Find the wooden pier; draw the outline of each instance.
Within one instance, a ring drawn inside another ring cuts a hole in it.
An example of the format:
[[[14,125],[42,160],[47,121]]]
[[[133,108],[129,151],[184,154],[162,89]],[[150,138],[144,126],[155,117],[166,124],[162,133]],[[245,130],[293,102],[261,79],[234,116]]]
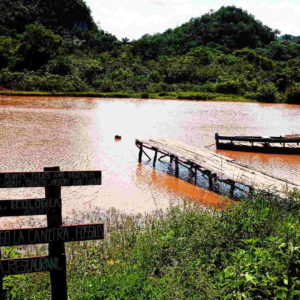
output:
[[[139,162],[142,162],[143,153],[150,160],[152,159],[145,150],[154,150],[153,167],[155,167],[157,161],[168,157],[170,164],[175,164],[175,176],[179,177],[179,164],[185,167],[193,172],[196,183],[198,171],[207,178],[209,189],[215,190],[219,182],[224,183],[229,185],[229,194],[233,197],[235,189],[237,189],[248,192],[257,191],[264,191],[276,194],[285,199],[289,191],[300,190],[300,182],[293,183],[286,180],[275,177],[258,170],[249,167],[235,160],[206,149],[197,148],[172,140],[162,139],[164,140],[152,139],[147,140],[136,140],[136,145],[139,149]]]

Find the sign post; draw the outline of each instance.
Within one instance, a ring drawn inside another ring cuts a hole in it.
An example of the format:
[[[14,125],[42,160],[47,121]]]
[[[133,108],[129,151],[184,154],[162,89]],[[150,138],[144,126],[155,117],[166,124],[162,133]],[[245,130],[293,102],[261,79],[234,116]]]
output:
[[[51,289],[52,300],[56,299],[67,300],[66,256],[64,243],[73,241],[96,240],[104,238],[104,224],[94,224],[62,226],[62,211],[61,186],[101,185],[101,171],[83,171],[79,172],[75,171],[61,172],[59,167],[52,167],[50,168],[44,168],[44,172],[2,173],[0,173],[0,188],[43,187],[45,187],[45,198],[41,199],[13,200],[0,200],[0,217],[10,216],[33,215],[47,215],[47,227],[41,228],[34,228],[14,230],[0,230],[0,247],[7,246],[48,243],[48,255],[46,256],[1,260],[1,248],[0,251],[0,300],[5,300],[5,295],[3,285],[3,277],[9,275],[50,271]]]
[[[49,258],[55,258],[56,256],[61,263],[61,270],[54,270],[50,271],[51,289],[52,295],[52,299],[59,299],[60,295],[63,299],[67,299],[67,290],[66,267],[66,260],[65,247],[64,242],[49,242]],[[47,224],[49,228],[53,228],[62,226],[62,219],[61,186],[49,186],[45,188],[45,193],[46,199],[60,199],[57,207],[53,209],[53,211],[50,210],[47,215]],[[54,167],[52,168],[44,168],[44,171],[60,171],[60,167]]]

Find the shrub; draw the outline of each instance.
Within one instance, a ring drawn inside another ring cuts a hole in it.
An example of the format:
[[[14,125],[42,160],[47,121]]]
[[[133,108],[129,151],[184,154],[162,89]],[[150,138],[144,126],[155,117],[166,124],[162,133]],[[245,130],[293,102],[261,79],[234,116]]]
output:
[[[259,96],[258,95],[258,94],[254,92],[250,92],[245,94],[244,95],[244,96],[246,99],[257,100]]]
[[[21,85],[24,80],[25,76],[25,73],[19,72],[11,72],[7,69],[2,69],[0,73],[0,85],[9,89],[20,88]]]
[[[287,103],[289,103],[300,104],[300,83],[294,83],[292,86],[288,87],[286,93]]]
[[[95,213],[83,217],[90,222],[105,222],[108,232],[106,239],[100,242],[69,243],[67,249],[70,299],[215,299],[298,299],[300,292],[300,235],[299,206],[286,206],[288,200],[299,204],[299,196],[295,194],[282,203],[275,197],[262,194],[258,194],[220,211],[204,210],[196,206],[172,207],[165,212],[158,212],[143,216],[124,215],[115,211],[99,214]],[[15,281],[15,285],[19,287],[19,294],[13,299],[47,299],[49,294],[49,285],[44,275],[38,274]],[[71,223],[82,223],[75,216]]]
[[[258,86],[256,94],[257,100],[267,102],[275,102],[276,98],[276,95],[278,91],[276,86],[272,83],[271,82],[261,85]]]
[[[141,93],[141,98],[142,98],[146,99],[150,97],[150,94],[148,92],[145,92]]]
[[[71,61],[69,57],[59,57],[56,59],[54,59],[48,62],[48,63],[45,67],[46,71],[49,73],[55,74],[58,75],[70,75],[72,72],[72,65]]]
[[[24,80],[21,84],[19,88],[23,90],[32,91],[47,91],[51,92],[55,91],[68,92],[77,92],[88,91],[88,88],[84,82],[80,78],[76,76],[62,76],[50,74],[43,75],[33,74],[26,74]]]
[[[215,91],[220,93],[231,94],[239,94],[240,90],[240,85],[239,81],[235,80],[226,80],[228,81],[219,82],[215,84]]]

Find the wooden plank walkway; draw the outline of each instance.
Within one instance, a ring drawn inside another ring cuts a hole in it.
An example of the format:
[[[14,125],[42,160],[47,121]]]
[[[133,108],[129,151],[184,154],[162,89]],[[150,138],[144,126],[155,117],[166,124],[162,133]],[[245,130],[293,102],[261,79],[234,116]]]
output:
[[[300,182],[290,182],[284,179],[274,177],[261,171],[242,164],[242,163],[235,160],[206,149],[198,148],[183,144],[177,141],[166,139],[151,139],[147,140],[136,140],[136,144],[140,150],[139,155],[139,161],[142,162],[142,155],[145,154],[150,158],[144,150],[147,149],[155,151],[153,162],[154,167],[160,153],[164,157],[170,157],[170,163],[175,162],[175,175],[178,176],[179,169],[178,164],[182,164],[195,172],[195,177],[198,171],[207,176],[209,181],[209,188],[213,189],[214,182],[217,180],[228,184],[231,186],[230,193],[233,195],[237,183],[249,188],[249,190],[266,191],[272,193],[276,193],[280,196],[285,198],[288,191],[300,190]]]

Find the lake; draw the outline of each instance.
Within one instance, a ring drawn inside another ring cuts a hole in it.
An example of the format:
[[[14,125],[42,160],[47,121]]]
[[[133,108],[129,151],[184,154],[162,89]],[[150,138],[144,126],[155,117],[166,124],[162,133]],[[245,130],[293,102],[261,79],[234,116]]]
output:
[[[103,170],[103,185],[94,187],[62,187],[63,215],[78,211],[96,208],[106,210],[112,207],[127,213],[148,212],[155,209],[165,209],[172,203],[181,203],[185,201],[192,201],[204,206],[218,207],[225,198],[188,183],[188,173],[183,173],[183,179],[178,179],[165,173],[166,164],[161,164],[156,171],[148,163],[138,164],[138,150],[135,145],[135,139],[162,138],[174,139],[184,143],[199,147],[207,147],[215,152],[214,135],[217,131],[221,135],[280,135],[300,133],[300,105],[200,101],[119,99],[35,97],[11,97],[1,96],[0,100],[1,144],[0,142],[1,172],[11,171],[42,171],[44,167],[60,166],[61,170]],[[278,177],[300,181],[300,156],[259,154],[224,151],[218,152],[244,162]],[[19,199],[45,196],[42,188],[33,189],[5,189],[0,191],[0,199]],[[120,142],[115,140],[115,135],[122,135]]]

